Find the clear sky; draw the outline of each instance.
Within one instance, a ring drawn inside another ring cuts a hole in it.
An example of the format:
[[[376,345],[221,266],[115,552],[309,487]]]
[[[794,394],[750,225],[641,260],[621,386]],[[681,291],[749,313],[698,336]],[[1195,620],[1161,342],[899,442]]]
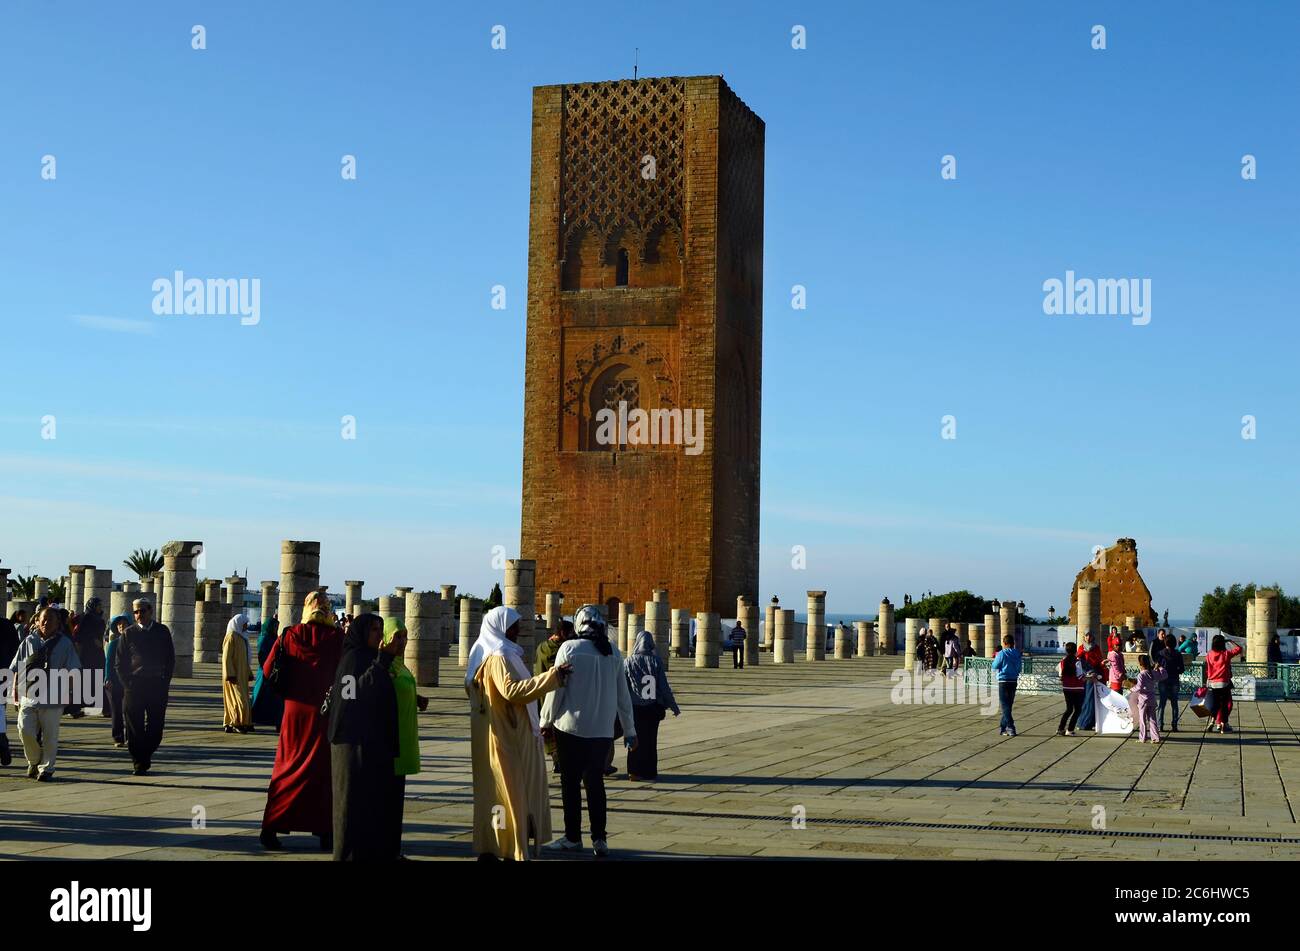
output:
[[[493,583],[492,546],[516,555],[519,536],[531,85],[629,77],[636,47],[642,75],[720,74],[767,123],[762,466],[762,591],[800,605],[806,588],[828,589],[828,612],[873,611],[881,596],[960,588],[1024,600],[1031,615],[1066,606],[1073,578],[1095,545],[1134,536],[1157,609],[1190,618],[1204,590],[1239,579],[1298,586],[1295,487],[1298,468],[1296,263],[1300,245],[1299,7],[1291,3],[628,3],[540,4],[4,1],[0,8],[0,551],[5,567],[59,576],[71,561],[118,567],[130,549],[185,537],[207,542],[209,574],[276,578],[281,538],[320,539],[324,583],[364,578],[368,593],[453,582],[480,595]],[[178,270],[197,277],[260,279],[260,319],[155,316],[153,282]],[[1078,276],[1151,280],[1151,319],[1045,315],[1043,282]],[[807,310],[791,308],[792,285],[807,287]],[[791,569],[793,545],[806,546],[807,570]],[[356,181],[340,176],[343,155],[356,155]],[[941,178],[942,156],[956,156],[957,179]],[[507,288],[506,309],[490,308],[494,284]],[[191,49],[193,25],[206,27],[206,50]],[[806,26],[807,49],[792,49],[793,26]],[[342,416],[356,417],[356,440],[342,439]],[[1242,179],[1245,154],[1256,156],[1257,180]],[[1256,417],[1257,439],[1242,439],[1244,415]],[[943,416],[955,416],[957,439],[942,439]],[[506,49],[491,49],[496,24],[506,27]],[[1106,50],[1092,49],[1096,24],[1106,27]]]

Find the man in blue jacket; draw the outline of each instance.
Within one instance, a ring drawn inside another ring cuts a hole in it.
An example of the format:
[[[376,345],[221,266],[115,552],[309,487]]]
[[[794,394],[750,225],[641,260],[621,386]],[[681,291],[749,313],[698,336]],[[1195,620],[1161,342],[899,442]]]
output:
[[[1001,712],[1000,736],[1016,737],[1016,732],[1012,712],[1018,680],[1022,667],[1022,653],[1014,647],[1015,639],[1011,633],[1003,637],[1003,649],[998,652],[993,661],[992,666],[998,686]]]

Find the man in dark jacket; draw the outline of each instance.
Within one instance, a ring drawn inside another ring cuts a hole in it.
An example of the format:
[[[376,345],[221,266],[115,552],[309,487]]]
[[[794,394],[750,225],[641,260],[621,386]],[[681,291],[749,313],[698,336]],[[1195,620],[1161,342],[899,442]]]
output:
[[[161,743],[170,683],[174,672],[175,654],[170,630],[162,623],[154,621],[153,606],[146,598],[133,601],[133,611],[136,621],[122,635],[114,656],[115,672],[124,689],[123,700],[127,744],[134,766],[134,775],[143,775],[150,769],[153,754]]]
[[[1180,685],[1179,680],[1185,669],[1184,656],[1175,646],[1172,635],[1162,628],[1157,631],[1157,639],[1152,648],[1152,657],[1158,666],[1163,667],[1167,675],[1165,679],[1158,682],[1159,714],[1159,728],[1163,733],[1165,725],[1165,709],[1167,704],[1172,706],[1172,721],[1171,732],[1177,732],[1180,700]]]

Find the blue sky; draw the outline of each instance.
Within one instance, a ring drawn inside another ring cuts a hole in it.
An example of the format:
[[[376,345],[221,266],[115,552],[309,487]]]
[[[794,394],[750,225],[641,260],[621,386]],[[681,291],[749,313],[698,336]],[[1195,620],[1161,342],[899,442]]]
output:
[[[116,567],[132,548],[184,537],[207,542],[210,573],[276,578],[281,538],[320,539],[325,583],[363,577],[370,593],[450,582],[482,595],[496,578],[491,548],[518,549],[531,85],[627,77],[638,47],[642,75],[720,74],[767,123],[761,594],[799,603],[806,588],[827,588],[829,612],[872,611],[881,596],[956,588],[1025,600],[1031,614],[1062,606],[1093,545],[1133,536],[1158,610],[1189,618],[1205,589],[1242,579],[1300,587],[1296,574],[1296,264],[1300,243],[1298,7],[1267,3],[573,4],[565,14],[534,4],[58,3],[8,0],[0,7],[0,314],[6,360],[0,383],[0,555],[5,566],[59,576],[71,561]],[[179,269],[191,276],[260,278],[262,320],[154,316],[152,282]],[[1080,276],[1152,280],[1151,321],[1044,315],[1042,283],[1070,269]],[[807,286],[807,310],[790,308],[791,285]],[[340,178],[342,155],[357,156],[357,181]],[[1258,180],[1241,179],[1242,155],[1257,156]],[[791,546],[806,546],[807,570],[791,570]],[[957,157],[957,180],[940,179],[943,155]],[[791,49],[792,25],[807,27],[807,50]],[[507,309],[490,308],[492,285],[507,287]],[[206,26],[207,50],[191,49],[192,25]],[[1106,26],[1107,50],[1091,48],[1093,24]],[[356,417],[356,440],[341,439],[341,416]],[[57,179],[41,179],[42,156],[55,155]],[[1240,438],[1245,414],[1257,417],[1257,439]],[[956,416],[957,439],[941,439],[943,416]],[[506,50],[490,48],[495,24],[506,26]],[[42,417],[55,416],[56,439],[42,439]]]

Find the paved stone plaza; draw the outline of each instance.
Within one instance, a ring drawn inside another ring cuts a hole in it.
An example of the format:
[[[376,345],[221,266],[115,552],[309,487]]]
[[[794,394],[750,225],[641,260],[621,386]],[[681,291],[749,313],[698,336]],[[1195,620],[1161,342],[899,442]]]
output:
[[[731,857],[1086,859],[1090,857],[1296,859],[1300,846],[1293,794],[1300,796],[1300,704],[1239,702],[1234,710],[1235,735],[1208,735],[1184,706],[1184,731],[1155,746],[1089,734],[1072,739],[1054,735],[1062,704],[1059,696],[1026,696],[1017,701],[1018,738],[1000,739],[995,720],[971,705],[909,706],[890,703],[890,673],[902,656],[773,665],[765,654],[759,667],[696,669],[676,659],[669,673],[684,716],[663,722],[660,737],[660,782],[639,785],[620,778],[609,783],[612,858]],[[166,737],[150,776],[132,777],[126,752],[112,747],[107,721],[96,717],[63,721],[57,783],[41,784],[25,779],[20,757],[0,774],[0,856],[7,858],[253,859],[259,861],[324,860],[312,836],[288,835],[284,854],[267,855],[256,840],[276,742],[274,734],[228,735],[220,730],[221,704],[216,665],[196,664],[194,677],[174,684]],[[413,858],[471,858],[468,719],[458,670],[443,658],[443,687],[421,689],[434,700],[420,720],[424,771],[407,785],[405,852]],[[1105,807],[1105,832],[1093,831],[1095,806]],[[552,782],[553,822],[560,824],[558,786]],[[806,828],[792,827],[798,806],[806,809]],[[192,825],[197,805],[206,813],[206,829]],[[13,716],[9,733],[18,753]]]

